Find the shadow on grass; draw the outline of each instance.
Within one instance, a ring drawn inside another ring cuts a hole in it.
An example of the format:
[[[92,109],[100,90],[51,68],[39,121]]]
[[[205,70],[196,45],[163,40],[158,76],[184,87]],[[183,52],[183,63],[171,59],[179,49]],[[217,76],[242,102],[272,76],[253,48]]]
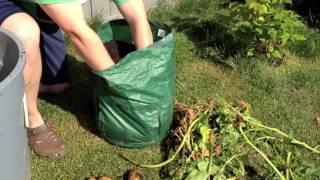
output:
[[[216,61],[221,61],[226,58],[235,55],[240,52],[243,45],[236,41],[224,26],[212,20],[202,20],[196,17],[172,17],[173,25],[172,25],[178,32],[182,32],[187,35],[188,39],[192,41],[196,45],[197,51],[200,56],[215,60]]]
[[[97,127],[95,119],[93,103],[92,98],[92,91],[91,86],[93,75],[90,70],[88,66],[83,62],[78,61],[74,56],[68,55],[68,63],[70,78],[71,85],[66,91],[59,94],[41,94],[40,98],[52,104],[56,105],[66,111],[71,113],[76,116],[77,120],[82,127],[94,134],[100,137]]]

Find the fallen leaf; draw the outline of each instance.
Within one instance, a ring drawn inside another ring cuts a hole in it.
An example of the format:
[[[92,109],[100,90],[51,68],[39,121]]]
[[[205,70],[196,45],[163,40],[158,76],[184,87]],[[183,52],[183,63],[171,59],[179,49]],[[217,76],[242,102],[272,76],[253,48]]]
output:
[[[206,151],[202,151],[202,153],[201,153],[203,157],[209,157],[210,155],[210,151],[208,150],[204,150]]]
[[[222,149],[221,145],[219,145],[215,147],[215,152],[217,156],[220,156],[222,153]]]
[[[209,100],[209,107],[214,108],[215,108],[217,103],[216,102],[214,99],[210,99],[212,100]]]
[[[196,114],[194,112],[192,108],[189,108],[185,110],[189,113],[188,114],[190,119],[192,120],[196,118]]]
[[[239,101],[238,100],[237,105],[241,110],[241,111],[246,113],[250,112],[251,107],[250,104],[244,101]]]
[[[215,145],[214,132],[212,129],[210,132],[210,144],[213,148]]]
[[[191,157],[193,161],[194,159],[194,161],[200,158],[198,157],[201,157],[201,153],[200,152],[197,152],[193,153]]]

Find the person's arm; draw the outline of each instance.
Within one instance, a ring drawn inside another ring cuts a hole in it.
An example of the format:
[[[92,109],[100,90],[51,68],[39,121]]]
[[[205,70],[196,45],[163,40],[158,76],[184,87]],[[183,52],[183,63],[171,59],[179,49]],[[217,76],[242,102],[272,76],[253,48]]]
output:
[[[138,49],[143,48],[153,43],[153,38],[150,26],[148,22],[144,4],[143,0],[114,0],[117,5],[119,10],[126,20],[130,26],[134,40],[136,48]]]
[[[56,4],[40,4],[41,7],[50,17],[70,38],[72,42],[75,46],[79,53],[90,67],[95,71],[99,71],[104,70],[113,65],[114,63],[110,56],[105,49],[102,42],[97,35],[86,23],[84,19],[81,5],[76,1],[72,2]]]

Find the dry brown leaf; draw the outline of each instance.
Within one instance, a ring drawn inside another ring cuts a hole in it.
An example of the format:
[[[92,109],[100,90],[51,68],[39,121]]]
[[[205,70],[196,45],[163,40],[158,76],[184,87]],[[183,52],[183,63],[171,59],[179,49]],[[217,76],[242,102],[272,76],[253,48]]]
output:
[[[192,120],[196,118],[196,114],[195,114],[193,109],[191,108],[190,108],[186,109],[186,110],[188,114],[190,119]]]
[[[215,100],[216,99],[213,99],[209,100],[209,107],[214,108],[212,109],[216,108],[216,104],[217,104]]]
[[[200,158],[198,157],[201,157],[201,153],[199,152],[194,152],[191,157],[193,161],[194,159],[194,161]]]
[[[215,140],[214,136],[214,132],[211,128],[210,135],[210,144],[213,148],[215,145]]]
[[[250,112],[251,107],[249,103],[246,102],[241,100],[242,101],[239,101],[238,100],[237,105],[241,110],[242,111],[247,113]]]
[[[215,148],[215,152],[217,156],[220,156],[222,153],[222,146],[221,145],[217,145]]]
[[[202,151],[202,157],[210,157],[210,151],[208,150],[204,150],[206,151]]]

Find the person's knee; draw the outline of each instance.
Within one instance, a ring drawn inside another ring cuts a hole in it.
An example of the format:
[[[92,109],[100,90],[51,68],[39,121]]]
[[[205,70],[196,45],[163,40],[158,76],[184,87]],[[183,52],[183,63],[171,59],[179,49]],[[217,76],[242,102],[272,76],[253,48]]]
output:
[[[26,49],[33,48],[39,48],[40,40],[40,30],[38,24],[30,17],[26,19],[28,21],[21,22],[21,23],[17,28],[15,33],[17,37],[21,40],[24,45]]]
[[[33,19],[33,18],[28,15],[24,13],[18,13],[8,17],[3,23],[1,27],[13,33],[17,38],[21,40],[23,44],[26,49],[26,51],[30,48],[39,48],[40,36],[40,30],[38,25]]]

